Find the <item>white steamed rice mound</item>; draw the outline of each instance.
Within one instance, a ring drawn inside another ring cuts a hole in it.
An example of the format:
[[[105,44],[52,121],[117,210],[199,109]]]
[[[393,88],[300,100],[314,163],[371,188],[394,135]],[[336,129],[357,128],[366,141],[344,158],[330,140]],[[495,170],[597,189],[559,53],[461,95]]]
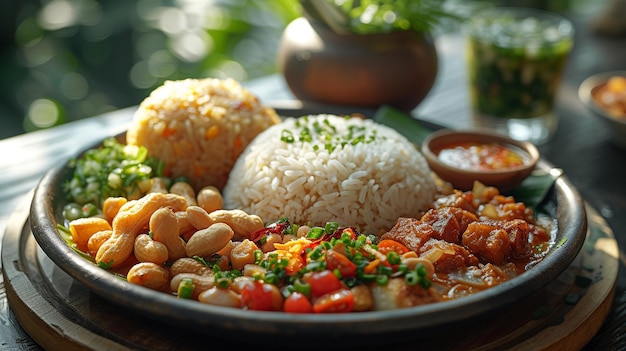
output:
[[[258,98],[233,79],[207,79],[188,79],[176,81],[167,81],[153,91],[140,105],[134,115],[126,136],[128,144],[143,145],[148,149],[149,154],[163,160],[171,177],[185,176],[196,189],[209,185],[222,189],[233,165],[246,146],[262,131],[271,125],[281,122],[280,118],[273,109],[262,105]]]
[[[292,223],[323,226],[327,221],[335,221],[344,226],[353,226],[366,233],[377,234],[392,227],[400,216],[415,216],[428,209],[435,196],[435,184],[425,159],[413,144],[395,130],[370,120],[355,118],[348,119],[332,115],[316,115],[298,118],[287,118],[281,123],[270,127],[253,140],[235,163],[223,192],[226,208],[237,208],[258,215],[268,223],[287,217]],[[336,147],[329,151],[319,139],[330,133],[316,131],[315,125],[329,131],[325,124],[336,128],[335,138],[352,134],[348,139],[354,140],[361,134],[365,141]],[[311,135],[312,141],[299,141],[301,135]],[[291,134],[295,140],[291,142],[281,141]]]

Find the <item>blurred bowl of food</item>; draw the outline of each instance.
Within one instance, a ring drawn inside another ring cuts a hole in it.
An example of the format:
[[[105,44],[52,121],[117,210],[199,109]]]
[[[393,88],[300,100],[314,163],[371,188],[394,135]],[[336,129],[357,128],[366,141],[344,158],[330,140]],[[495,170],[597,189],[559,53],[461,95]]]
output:
[[[422,143],[422,151],[431,169],[443,180],[462,190],[472,189],[474,182],[478,181],[486,185],[497,187],[502,191],[512,190],[531,174],[540,157],[538,150],[532,143],[513,139],[500,133],[479,129],[458,130],[442,129],[429,135]]]
[[[581,83],[578,93],[580,99],[591,112],[602,121],[610,133],[611,141],[622,148],[626,148],[626,71],[610,71],[608,72],[600,73],[590,76]]]

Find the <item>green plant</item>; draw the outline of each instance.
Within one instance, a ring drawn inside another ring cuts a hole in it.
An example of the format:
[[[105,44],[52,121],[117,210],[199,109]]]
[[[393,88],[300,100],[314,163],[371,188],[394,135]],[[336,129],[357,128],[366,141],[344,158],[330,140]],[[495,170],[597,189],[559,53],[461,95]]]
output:
[[[453,12],[447,0],[301,0],[304,14],[324,23],[334,31],[341,34],[353,33],[360,34],[386,33],[395,31],[410,30],[421,32],[431,32],[446,19],[460,20],[461,16]]]

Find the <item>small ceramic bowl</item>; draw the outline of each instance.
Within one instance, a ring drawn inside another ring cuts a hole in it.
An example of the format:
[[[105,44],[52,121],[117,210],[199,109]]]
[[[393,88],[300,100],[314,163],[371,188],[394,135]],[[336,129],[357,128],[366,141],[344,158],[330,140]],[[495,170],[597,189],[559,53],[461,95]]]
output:
[[[622,148],[626,149],[626,115],[620,117],[611,113],[597,102],[594,97],[598,91],[604,87],[609,79],[613,77],[626,77],[626,71],[611,71],[593,75],[584,80],[579,87],[578,94],[580,99],[590,111],[592,111],[593,115],[600,119],[610,133],[611,141]]]
[[[485,185],[497,187],[502,193],[513,189],[532,173],[540,157],[538,149],[531,142],[518,141],[498,133],[481,129],[471,129],[461,130],[443,129],[429,135],[423,142],[421,149],[432,171],[436,173],[441,179],[450,183],[456,188],[462,190],[471,190],[475,181],[479,181]]]

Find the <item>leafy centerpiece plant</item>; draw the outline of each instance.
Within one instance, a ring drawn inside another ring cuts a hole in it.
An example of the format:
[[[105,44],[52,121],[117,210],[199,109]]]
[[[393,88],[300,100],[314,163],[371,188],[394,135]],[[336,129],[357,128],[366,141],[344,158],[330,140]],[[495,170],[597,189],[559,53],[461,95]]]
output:
[[[412,30],[425,33],[431,33],[446,19],[459,19],[458,15],[452,12],[445,0],[301,0],[304,14],[324,23],[334,31],[343,34],[377,34],[398,31]]]
[[[374,108],[386,104],[408,112],[417,106],[426,96],[434,84],[438,69],[438,59],[433,40],[433,30],[446,19],[458,19],[457,15],[448,10],[444,0],[301,0],[302,16],[288,25],[281,39],[278,61],[289,87],[296,97],[302,100],[341,105],[370,107]]]

